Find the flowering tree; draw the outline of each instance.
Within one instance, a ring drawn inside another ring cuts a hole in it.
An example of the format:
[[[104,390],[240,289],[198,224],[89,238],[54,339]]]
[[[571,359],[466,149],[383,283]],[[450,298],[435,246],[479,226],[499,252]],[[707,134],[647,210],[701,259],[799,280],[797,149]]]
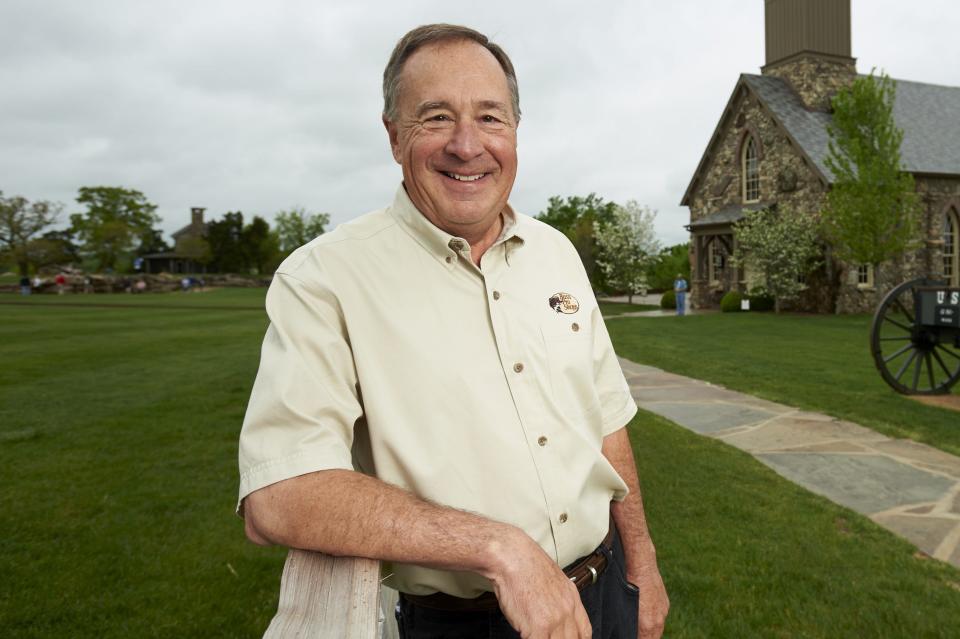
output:
[[[655,237],[653,223],[657,212],[647,207],[642,207],[633,199],[622,206],[616,206],[609,221],[603,222],[594,222],[594,234],[599,250],[597,262],[605,274],[607,284],[614,289],[626,291],[628,295],[628,301],[632,303],[632,296],[646,285],[645,273],[650,261],[660,250],[660,246]]]
[[[775,299],[775,312],[780,313],[782,301],[793,299],[805,288],[803,277],[816,266],[820,250],[818,243],[817,222],[813,216],[781,206],[778,210],[763,209],[745,212],[744,218],[734,226],[737,243],[732,262],[738,266],[743,266],[762,274],[764,291]]]
[[[325,232],[325,228],[330,222],[330,215],[326,213],[319,213],[311,214],[302,207],[295,207],[287,211],[279,211],[275,217],[276,232],[280,249],[284,255],[290,254],[297,248],[307,243]]]

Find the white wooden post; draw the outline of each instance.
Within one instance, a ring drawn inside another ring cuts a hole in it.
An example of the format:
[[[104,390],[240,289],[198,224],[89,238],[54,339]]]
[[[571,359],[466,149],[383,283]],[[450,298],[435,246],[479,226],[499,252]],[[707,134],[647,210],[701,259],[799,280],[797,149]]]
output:
[[[278,610],[264,635],[264,639],[379,639],[381,614],[380,579],[379,561],[349,557],[335,557],[315,552],[291,549],[288,554],[282,575]],[[395,628],[392,609],[385,611],[386,620]]]

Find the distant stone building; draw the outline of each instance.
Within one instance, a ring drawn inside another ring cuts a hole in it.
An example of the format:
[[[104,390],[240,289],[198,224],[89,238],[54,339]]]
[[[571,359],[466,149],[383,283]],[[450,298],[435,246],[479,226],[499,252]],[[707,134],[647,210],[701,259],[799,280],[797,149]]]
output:
[[[850,0],[765,0],[766,62],[759,75],[741,74],[680,204],[690,208],[691,297],[696,308],[717,307],[724,292],[731,290],[747,291],[759,277],[728,263],[736,242],[732,225],[742,218],[744,210],[790,205],[790,209],[816,215],[834,178],[825,165],[832,97],[856,78],[855,59],[850,56]],[[900,277],[932,276],[948,280],[952,286],[960,286],[960,104],[960,89],[900,80],[896,82],[895,122],[905,132],[901,150],[903,166],[913,175],[925,208],[920,248],[904,258]],[[831,260],[806,278],[807,290],[793,308],[823,312],[859,312],[872,310],[879,303],[878,292],[884,292],[897,282],[875,281],[872,267]],[[881,268],[878,278],[893,270]]]
[[[144,273],[207,273],[207,267],[203,252],[208,249],[206,244],[207,226],[203,219],[205,208],[193,207],[191,211],[191,222],[171,235],[174,240],[174,251],[163,252],[144,255]]]

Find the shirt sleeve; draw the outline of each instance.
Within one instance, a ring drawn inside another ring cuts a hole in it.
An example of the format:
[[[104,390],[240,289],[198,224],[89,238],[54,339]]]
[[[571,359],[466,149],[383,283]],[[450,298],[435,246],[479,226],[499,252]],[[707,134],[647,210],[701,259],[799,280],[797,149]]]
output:
[[[240,483],[237,510],[242,516],[242,501],[250,493],[274,483],[307,473],[328,469],[352,469],[351,452],[354,424],[362,415],[356,371],[340,306],[332,290],[321,282],[305,283],[291,275],[277,272],[267,293],[266,306],[270,322],[263,342],[260,364],[241,431],[239,450]]]
[[[637,412],[637,406],[623,373],[598,306],[593,311],[593,351],[594,381],[600,404],[603,436],[607,436],[625,426]]]

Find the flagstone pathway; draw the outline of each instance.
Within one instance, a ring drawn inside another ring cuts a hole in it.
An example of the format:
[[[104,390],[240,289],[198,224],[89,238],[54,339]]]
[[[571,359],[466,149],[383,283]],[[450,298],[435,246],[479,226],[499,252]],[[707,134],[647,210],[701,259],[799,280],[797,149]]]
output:
[[[870,517],[873,521],[912,542],[925,554],[960,567],[960,458],[914,441],[894,439],[853,423],[775,403],[621,358],[621,365],[639,406],[700,434],[718,439],[749,453],[786,478],[841,505]]]

